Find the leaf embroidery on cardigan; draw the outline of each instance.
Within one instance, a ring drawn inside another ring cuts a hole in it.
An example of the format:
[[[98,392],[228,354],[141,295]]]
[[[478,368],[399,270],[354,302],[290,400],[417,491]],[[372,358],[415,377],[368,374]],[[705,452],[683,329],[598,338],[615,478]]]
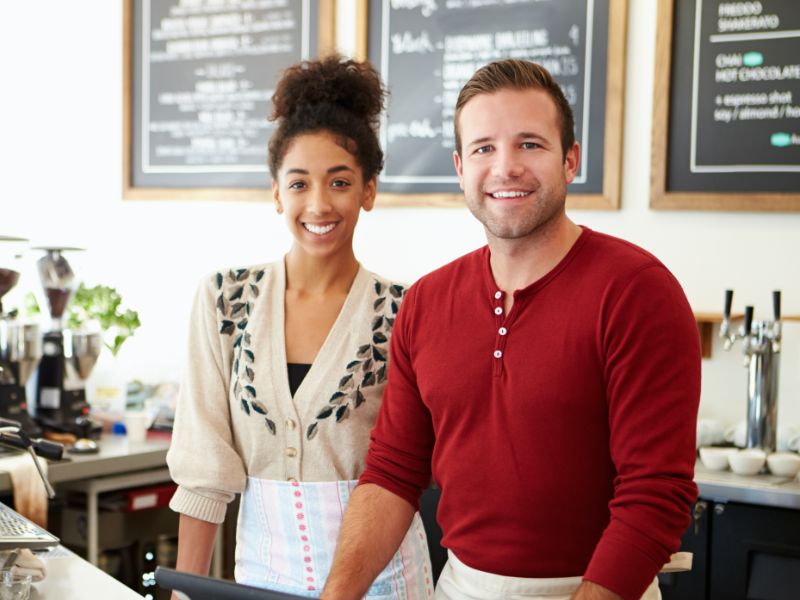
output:
[[[272,435],[276,435],[277,429],[274,422],[265,416],[269,410],[262,402],[257,400],[257,390],[253,384],[255,379],[255,355],[251,349],[247,348],[251,343],[251,336],[247,329],[249,317],[261,290],[256,284],[264,277],[265,268],[254,274],[250,269],[229,270],[225,276],[221,271],[213,276],[215,286],[220,293],[216,301],[216,307],[222,317],[228,317],[220,321],[220,335],[233,336],[237,330],[242,332],[235,337],[232,346],[234,350],[232,398],[237,399],[241,410],[250,417],[254,413],[264,416],[267,428]],[[247,385],[242,385],[241,380]]]
[[[387,285],[375,280],[374,287],[377,297],[373,302],[373,309],[377,313],[371,320],[372,342],[357,347],[356,358],[347,363],[344,370],[346,374],[339,379],[339,389],[330,398],[327,405],[317,414],[315,422],[309,425],[306,434],[308,440],[314,439],[320,431],[321,422],[333,415],[335,423],[340,423],[348,419],[352,410],[356,410],[367,401],[361,389],[385,382],[387,373],[388,347],[377,348],[377,344],[383,346],[388,343],[395,318],[386,314],[394,315],[398,312],[400,303],[405,294],[405,287],[393,284]]]

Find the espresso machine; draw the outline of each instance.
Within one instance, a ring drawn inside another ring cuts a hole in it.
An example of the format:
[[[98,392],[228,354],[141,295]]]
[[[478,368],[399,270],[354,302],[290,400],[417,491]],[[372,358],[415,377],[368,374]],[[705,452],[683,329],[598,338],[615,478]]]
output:
[[[756,448],[768,453],[775,452],[777,445],[777,411],[781,330],[781,291],[773,291],[773,301],[774,321],[753,321],[754,306],[745,307],[744,325],[736,332],[730,333],[731,310],[733,295],[733,290],[726,290],[724,318],[719,335],[724,339],[725,350],[730,350],[737,339],[743,339],[744,366],[749,370],[748,379],[747,448]]]
[[[27,324],[18,319],[17,311],[5,311],[2,304],[3,297],[16,286],[20,276],[19,272],[0,263],[0,419],[8,419],[18,422],[23,430],[30,436],[40,436],[41,428],[29,417],[25,386],[37,366],[41,357],[41,340],[39,326],[35,324]],[[0,242],[28,242],[23,238],[15,238],[0,236]]]
[[[37,263],[44,299],[51,317],[51,327],[42,339],[42,356],[38,371],[36,406],[36,421],[47,431],[72,434],[79,438],[90,440],[99,438],[103,426],[91,418],[85,392],[85,381],[90,375],[102,348],[103,342],[101,333],[76,330],[65,330],[62,321],[64,311],[75,290],[76,282],[73,270],[62,254],[67,251],[77,251],[81,249],[58,247],[34,248],[47,253]]]

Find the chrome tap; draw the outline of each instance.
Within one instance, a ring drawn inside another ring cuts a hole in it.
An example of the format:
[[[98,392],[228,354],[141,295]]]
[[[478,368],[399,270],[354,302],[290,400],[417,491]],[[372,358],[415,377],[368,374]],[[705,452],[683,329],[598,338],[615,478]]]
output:
[[[725,350],[730,350],[738,338],[743,340],[744,367],[749,369],[748,378],[747,448],[760,448],[767,452],[775,452],[777,443],[777,409],[781,331],[781,291],[773,291],[774,321],[753,321],[754,306],[745,307],[744,324],[734,333],[730,329],[733,290],[726,290],[724,317],[719,334],[724,340]]]

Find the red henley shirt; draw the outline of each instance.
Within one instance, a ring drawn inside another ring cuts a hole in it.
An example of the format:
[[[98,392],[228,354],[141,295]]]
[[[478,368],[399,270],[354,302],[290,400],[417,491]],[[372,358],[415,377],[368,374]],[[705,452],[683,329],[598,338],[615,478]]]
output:
[[[495,286],[486,246],[422,278],[408,290],[393,330],[388,381],[360,483],[375,483],[418,507],[421,492],[433,477],[442,492],[437,518],[445,534],[442,543],[469,567],[504,576],[535,578],[582,576],[631,600],[637,600],[680,544],[680,537],[690,523],[690,508],[698,492],[694,483],[695,433],[701,374],[699,338],[695,320],[679,283],[656,258],[633,244],[585,229],[568,254],[552,271],[526,289],[515,291],[512,311],[503,316],[503,293]]]

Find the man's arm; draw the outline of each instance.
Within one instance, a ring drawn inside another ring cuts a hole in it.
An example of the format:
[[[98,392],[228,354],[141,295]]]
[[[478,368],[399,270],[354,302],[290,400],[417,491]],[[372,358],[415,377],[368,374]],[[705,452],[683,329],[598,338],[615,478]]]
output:
[[[345,512],[332,567],[320,600],[357,600],[363,597],[381,571],[386,567],[402,542],[411,525],[415,510],[407,501],[375,484],[361,484],[354,490]]]

